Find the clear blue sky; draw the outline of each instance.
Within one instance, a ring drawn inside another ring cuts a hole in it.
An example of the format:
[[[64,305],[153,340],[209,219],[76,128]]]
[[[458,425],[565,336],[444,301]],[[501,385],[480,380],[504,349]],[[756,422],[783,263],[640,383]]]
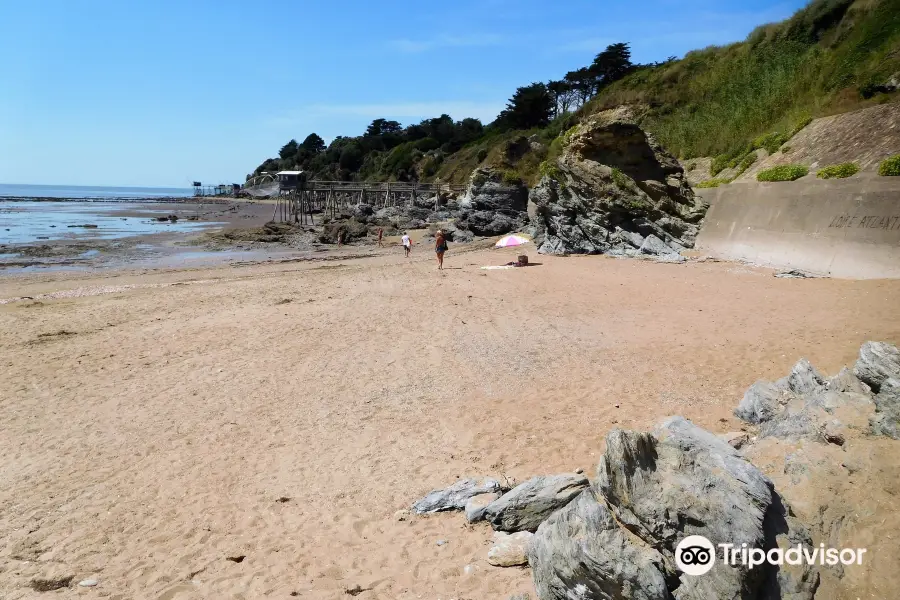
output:
[[[585,65],[610,42],[630,41],[636,62],[649,62],[704,46],[741,40],[758,24],[783,19],[806,3],[802,0],[563,0],[460,0],[445,2],[355,0],[308,2],[281,0],[1,0],[0,9],[0,183],[186,186],[194,179],[209,183],[237,182],[290,139],[316,132],[329,141],[337,135],[358,135],[374,117],[394,118],[405,124],[446,113],[457,119],[472,116],[491,122],[517,86],[562,76],[565,72]]]

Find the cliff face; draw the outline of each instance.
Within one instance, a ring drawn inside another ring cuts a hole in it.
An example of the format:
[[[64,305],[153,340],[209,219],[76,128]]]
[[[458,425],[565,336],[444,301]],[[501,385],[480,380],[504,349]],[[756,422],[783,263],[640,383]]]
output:
[[[531,191],[529,211],[539,252],[551,254],[588,253],[675,255],[679,250],[692,247],[707,206],[694,195],[677,160],[636,124],[632,115],[625,107],[596,114],[568,133],[564,152],[556,161],[544,164],[542,181]]]

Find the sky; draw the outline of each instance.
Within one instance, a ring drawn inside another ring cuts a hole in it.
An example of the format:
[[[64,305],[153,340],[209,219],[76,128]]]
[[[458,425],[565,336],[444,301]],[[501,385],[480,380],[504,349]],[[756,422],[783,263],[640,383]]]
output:
[[[587,65],[608,43],[630,42],[634,62],[651,62],[699,48],[742,40],[756,25],[784,19],[806,3],[802,0],[493,0],[457,0],[450,2],[347,0],[342,1],[236,0],[0,0],[0,183],[185,187],[195,180],[208,184],[238,182],[292,138],[301,140],[314,131],[329,141],[338,135],[359,135],[374,118],[390,118],[406,124],[447,113],[458,120],[469,116],[492,122],[517,86],[561,78],[566,72]]]

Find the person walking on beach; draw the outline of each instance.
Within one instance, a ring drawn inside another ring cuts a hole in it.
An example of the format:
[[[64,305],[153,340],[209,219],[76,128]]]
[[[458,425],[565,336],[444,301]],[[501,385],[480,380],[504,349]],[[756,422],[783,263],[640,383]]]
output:
[[[344,233],[343,229],[339,229],[337,236],[337,239],[338,247],[342,247],[344,238]]]
[[[383,247],[383,228],[379,228],[377,233],[378,237],[377,246],[379,247]]]
[[[440,229],[436,233],[435,244],[435,250],[438,263],[438,269],[443,270],[443,262],[444,254],[448,248],[448,247],[444,234]]]
[[[401,239],[401,242],[404,248],[406,258],[409,257],[411,248],[411,241],[408,232],[404,232],[404,234]]]

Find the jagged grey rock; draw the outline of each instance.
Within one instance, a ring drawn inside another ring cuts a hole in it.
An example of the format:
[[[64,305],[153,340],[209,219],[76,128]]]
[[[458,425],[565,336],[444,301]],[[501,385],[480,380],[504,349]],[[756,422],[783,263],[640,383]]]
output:
[[[466,518],[469,523],[473,523],[478,522],[484,519],[484,511],[487,506],[494,501],[500,498],[501,493],[490,493],[488,494],[480,494],[469,499],[466,504],[464,510]]]
[[[740,403],[734,411],[734,415],[742,420],[752,424],[758,424],[769,420],[779,412],[789,399],[786,383],[780,382],[773,383],[761,380],[751,385],[745,393]]]
[[[826,387],[826,380],[805,357],[795,364],[787,380],[788,386],[795,394],[812,394],[820,391]]]
[[[667,245],[661,240],[653,234],[649,234],[644,240],[640,247],[642,253],[650,255],[664,255],[672,253],[673,249]]]
[[[528,552],[535,585],[540,600],[570,600],[574,598],[676,600],[696,600],[712,598],[762,598],[768,583],[781,587],[782,581],[766,567],[750,570],[718,562],[704,577],[682,576],[675,566],[674,552],[679,541],[689,535],[702,535],[714,543],[747,544],[761,549],[775,546],[778,534],[791,535],[784,508],[768,479],[725,441],[678,416],[663,422],[652,434],[615,430],[607,436],[607,448],[598,466],[596,483],[539,527]],[[804,572],[786,579],[780,591],[802,590],[816,577]],[[811,600],[812,595],[796,595],[795,599]]]
[[[900,378],[900,349],[893,345],[883,342],[868,341],[862,345],[855,367],[854,372],[859,379],[871,387],[871,388],[877,394],[883,381],[891,377]]]
[[[528,559],[538,598],[542,600],[602,599],[667,600],[671,599],[666,582],[665,558],[658,551],[646,545],[633,542],[632,535],[617,525],[606,505],[597,499],[593,490],[588,488],[567,506],[554,514],[539,527],[530,545]]]
[[[639,233],[624,230],[617,226],[615,233],[610,236],[610,243],[624,242],[635,248],[640,248],[644,242],[644,237]]]
[[[654,242],[655,254],[669,255],[693,246],[697,231],[696,225],[705,215],[707,205],[696,197],[684,179],[684,173],[677,161],[657,144],[653,137],[638,127],[628,109],[621,108],[596,114],[566,134],[563,153],[557,160],[542,167],[543,177],[530,193],[532,224],[536,227],[535,242],[540,253],[551,254],[583,253],[588,254],[604,253],[623,244],[634,245],[633,240],[621,236],[621,230],[638,234],[643,238],[653,235],[667,248],[661,248]]]
[[[491,565],[505,567],[526,565],[528,562],[527,552],[534,534],[527,531],[523,531],[510,534],[502,532],[495,532],[492,546],[489,550],[487,556],[487,560]]]
[[[882,382],[879,393],[874,398],[876,410],[870,421],[871,428],[873,433],[887,436],[900,441],[900,378],[891,377]]]
[[[434,490],[414,504],[412,508],[417,514],[431,513],[450,510],[462,510],[470,498],[482,494],[499,492],[501,488],[499,482],[491,478],[478,479],[469,478],[463,479],[444,489]]]
[[[900,439],[900,404],[898,388],[900,380],[900,350],[888,343],[868,341],[861,346],[859,358],[852,372],[846,367],[833,377],[826,378],[805,359],[799,361],[788,376],[774,383],[762,381],[757,382],[748,389],[734,414],[747,422],[760,425],[759,438],[774,437],[793,440],[806,439],[843,445],[846,430],[860,427],[859,422],[868,423],[871,433]],[[831,416],[840,410],[850,421],[844,422]]]
[[[869,394],[871,390],[867,385],[860,381],[852,371],[845,366],[838,374],[828,379],[827,384],[827,388],[832,391],[839,392],[851,392],[859,394]]]
[[[465,194],[459,201],[460,208],[481,211],[507,210],[525,213],[527,209],[528,191],[525,185],[520,181],[505,181],[502,172],[489,167],[481,167],[475,169],[470,176],[469,183]]]
[[[517,218],[498,211],[479,210],[475,211],[464,212],[457,223],[458,227],[466,229],[478,236],[491,236],[502,235],[519,229],[524,226],[524,217]]]
[[[496,530],[514,532],[526,530],[533,531],[554,512],[563,507],[588,486],[588,481],[583,475],[571,474],[534,477],[517,486],[486,507],[484,517]]]

